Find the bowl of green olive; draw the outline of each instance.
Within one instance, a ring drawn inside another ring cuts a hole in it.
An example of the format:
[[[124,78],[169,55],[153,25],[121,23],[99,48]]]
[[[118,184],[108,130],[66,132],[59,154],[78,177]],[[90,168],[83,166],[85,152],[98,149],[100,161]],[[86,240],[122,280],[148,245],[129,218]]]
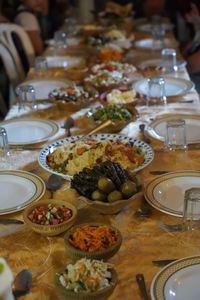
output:
[[[88,169],[86,168],[72,179],[71,184],[71,188],[75,189],[79,194],[79,198],[96,210],[104,214],[114,214],[122,210],[123,208],[142,196],[141,187],[141,182],[138,176],[134,175],[130,175],[127,171],[122,168],[120,164],[111,162],[112,161],[106,161],[99,166],[92,169]]]

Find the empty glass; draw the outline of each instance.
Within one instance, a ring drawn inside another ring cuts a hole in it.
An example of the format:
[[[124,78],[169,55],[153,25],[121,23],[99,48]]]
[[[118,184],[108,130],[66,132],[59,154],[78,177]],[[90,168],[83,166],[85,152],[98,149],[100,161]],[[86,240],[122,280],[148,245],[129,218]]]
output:
[[[187,143],[186,131],[186,127],[185,120],[181,119],[176,119],[178,120],[173,120],[167,121],[166,126],[165,146],[166,149],[171,151],[178,150],[185,150],[185,152],[188,148]]]
[[[7,133],[4,127],[0,127],[0,156],[6,156],[10,154],[10,151],[8,142]]]
[[[29,112],[37,109],[37,104],[35,94],[35,90],[33,86],[29,85],[22,85],[17,88],[16,92],[18,96],[18,109],[20,113],[20,111]]]
[[[48,65],[46,57],[39,56],[35,58],[35,63],[34,67],[35,69],[35,74],[38,78],[39,75],[39,77],[43,77],[47,76],[48,72]]]
[[[68,45],[67,44],[67,33],[64,31],[57,31],[54,33],[55,49],[58,50],[66,49]]]
[[[183,218],[182,222],[183,228],[183,230],[199,230],[200,228],[200,188],[195,187],[185,191],[184,201]]]
[[[174,72],[178,71],[176,56],[176,50],[174,49],[166,48],[161,51],[162,60],[161,65],[163,67],[164,71],[169,72]]]
[[[164,41],[166,33],[166,31],[163,27],[162,24],[152,24],[152,31],[153,39],[152,50],[159,50],[163,48],[164,48],[165,41]]]
[[[165,81],[163,77],[150,77],[152,78],[148,78],[147,95],[147,105],[163,105],[167,104],[167,99],[165,91]]]

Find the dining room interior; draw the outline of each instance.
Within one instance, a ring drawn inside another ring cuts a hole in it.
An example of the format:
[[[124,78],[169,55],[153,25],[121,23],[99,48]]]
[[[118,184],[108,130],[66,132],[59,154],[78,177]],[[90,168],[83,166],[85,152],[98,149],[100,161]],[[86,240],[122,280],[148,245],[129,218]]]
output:
[[[200,98],[200,4],[198,0],[129,0],[125,1],[81,0],[0,0],[0,283],[0,300],[46,300],[79,299],[140,300],[199,300],[200,260]]]

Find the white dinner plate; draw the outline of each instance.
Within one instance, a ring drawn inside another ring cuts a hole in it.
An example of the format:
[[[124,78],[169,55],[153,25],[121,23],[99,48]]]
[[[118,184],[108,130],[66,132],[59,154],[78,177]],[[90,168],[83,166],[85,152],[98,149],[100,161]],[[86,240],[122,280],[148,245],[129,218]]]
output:
[[[70,46],[76,46],[80,44],[83,40],[83,38],[79,37],[80,38],[76,37],[70,37],[72,38],[67,38],[67,45]],[[53,39],[49,39],[45,41],[45,44],[52,46],[56,45],[55,44],[55,40]]]
[[[1,198],[0,215],[7,214],[22,210],[28,205],[33,202],[39,200],[43,195],[45,191],[45,184],[42,179],[34,174],[28,172],[22,171],[0,171],[0,184]]]
[[[138,65],[139,68],[144,69],[147,67],[152,66],[156,67],[161,66],[162,66],[162,59],[160,58],[156,59],[151,59],[140,62]],[[177,66],[180,67],[178,68],[185,67],[187,63],[185,60],[178,60],[177,62]]]
[[[125,136],[117,134],[94,134],[89,136],[89,138],[94,138],[97,142],[97,143],[103,140],[109,139],[116,140],[120,140],[120,141],[125,143],[129,142],[131,146],[135,146],[140,147],[145,154],[145,161],[139,166],[135,169],[134,170],[135,172],[140,170],[147,166],[152,161],[154,157],[154,153],[152,148],[149,145],[142,141]],[[74,136],[59,140],[49,145],[42,149],[39,155],[38,160],[40,165],[45,169],[50,172],[61,176],[68,180],[72,179],[73,176],[59,172],[58,172],[50,167],[47,163],[47,158],[48,154],[53,152],[56,148],[57,147],[62,145],[68,142],[77,142],[75,141],[81,138],[80,134],[79,136]]]
[[[161,50],[163,47],[160,42],[155,41],[153,38],[145,38],[147,39],[143,39],[135,41],[134,46],[137,48],[143,48],[148,49]],[[164,48],[172,48],[177,47],[177,42],[173,39],[165,38],[164,41]]]
[[[69,86],[73,86],[73,84],[70,80],[58,79],[60,80],[46,79],[42,79],[36,80],[37,79],[33,80],[26,81],[21,84],[17,86],[16,90],[21,86],[30,85],[34,87],[35,91],[36,100],[39,100],[48,99],[48,96],[51,91],[55,89],[63,87],[64,88],[68,88]]]
[[[167,97],[174,96],[180,96],[185,94],[190,91],[193,87],[193,83],[191,81],[180,78],[166,77],[161,76],[165,79],[165,93]],[[133,84],[133,87],[138,93],[146,95],[148,94],[148,78],[143,78],[145,79],[142,79]],[[156,89],[155,92],[155,97],[157,96],[156,93]],[[153,90],[152,93],[153,95]]]
[[[179,217],[182,217],[183,213],[184,199],[185,191],[191,188],[196,187],[200,187],[200,171],[180,171],[182,172],[176,171],[178,172],[171,172],[157,177],[148,183],[145,188],[145,197],[148,202],[155,208],[167,214]]]
[[[136,29],[140,31],[149,32],[151,33],[153,30],[153,26],[156,26],[152,23],[144,23],[146,24],[141,24],[136,27]],[[159,25],[161,26],[163,30],[167,31],[171,31],[173,29],[174,25],[169,23],[160,23]]]
[[[61,67],[65,68],[78,65],[85,62],[85,60],[83,56],[77,56],[70,55],[66,56],[48,56],[46,57],[47,61],[48,67]]]
[[[200,256],[198,255],[196,256],[192,256],[183,258],[172,263],[163,268],[153,279],[151,285],[151,289],[150,289],[152,300],[196,300],[200,299],[199,285],[200,281]]]
[[[167,121],[172,120],[182,119],[185,120],[186,126],[186,136],[187,142],[188,144],[195,143],[200,143],[200,115],[193,115],[175,114],[177,115],[166,116],[168,117],[163,117],[152,122],[146,129],[146,133],[147,133],[152,137],[158,140],[163,141],[165,140],[166,132],[166,127]]]
[[[4,127],[6,130],[8,138],[8,143],[11,145],[22,145],[33,144],[45,141],[46,140],[54,135],[58,132],[59,127],[54,121],[45,119],[35,118],[22,118],[18,119],[14,119],[6,121],[0,123],[0,126]]]

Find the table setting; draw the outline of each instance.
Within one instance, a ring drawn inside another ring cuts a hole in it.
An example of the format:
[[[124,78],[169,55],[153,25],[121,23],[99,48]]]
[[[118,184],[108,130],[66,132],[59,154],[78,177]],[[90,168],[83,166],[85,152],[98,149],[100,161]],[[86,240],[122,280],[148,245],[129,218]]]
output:
[[[200,201],[199,120],[200,116],[199,97],[186,69],[186,63],[182,58],[172,31],[174,25],[162,19],[164,34],[151,34],[152,26],[158,26],[155,20],[132,21],[132,31],[127,30],[127,24],[110,26],[110,22],[85,24],[70,23],[72,33],[63,34],[66,23],[48,44],[42,56],[36,58],[34,67],[30,69],[26,79],[16,88],[16,99],[5,118],[0,123],[0,156],[1,160],[0,181],[1,198],[0,213],[0,279],[2,275],[1,264],[9,267],[12,274],[6,292],[16,296],[11,284],[23,269],[31,273],[31,283],[20,295],[20,299],[121,299],[125,297],[129,299],[198,300],[200,215]],[[165,43],[149,52],[153,39],[162,38]],[[76,268],[79,280],[73,277]]]

